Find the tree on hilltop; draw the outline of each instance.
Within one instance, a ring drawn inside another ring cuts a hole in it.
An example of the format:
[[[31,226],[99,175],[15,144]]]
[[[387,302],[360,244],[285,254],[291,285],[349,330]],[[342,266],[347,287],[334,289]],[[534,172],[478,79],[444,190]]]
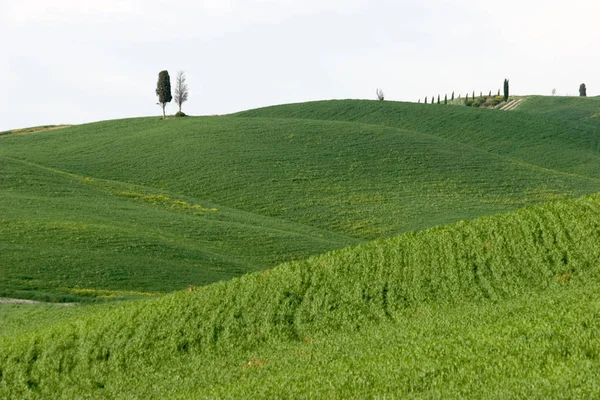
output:
[[[158,104],[162,107],[163,113],[163,120],[166,119],[165,108],[167,104],[172,100],[171,90],[170,79],[168,71],[164,70],[159,73],[156,91],[156,95],[158,96]]]
[[[451,96],[451,100],[453,101],[455,97],[455,92],[453,91]]]
[[[508,101],[509,95],[509,81],[510,80],[506,79],[504,81],[504,101]]]
[[[385,97],[383,90],[378,88],[377,90],[376,88],[376,95],[378,100],[380,101],[384,101]]]
[[[444,100],[444,104],[448,104],[448,97],[446,93]]]
[[[587,91],[585,83],[582,83],[579,88],[579,92],[581,97],[587,97]]]
[[[428,104],[428,97],[426,96],[425,95],[424,104]]]
[[[178,71],[176,79],[176,83],[174,93],[174,102],[178,105],[179,109],[179,115],[183,114],[182,113],[181,109],[184,102],[188,100],[189,93],[188,86],[186,82],[186,77],[184,71]]]

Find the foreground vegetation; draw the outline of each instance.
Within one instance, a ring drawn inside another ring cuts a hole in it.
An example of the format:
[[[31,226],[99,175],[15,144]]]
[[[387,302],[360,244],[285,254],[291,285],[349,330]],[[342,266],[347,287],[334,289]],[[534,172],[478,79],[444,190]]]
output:
[[[59,129],[50,126],[0,135],[0,296],[79,303],[73,306],[36,304],[0,304],[0,398],[276,398],[394,397],[403,398],[600,398],[599,372],[600,286],[600,193],[572,199],[600,191],[597,99],[530,98],[514,112],[369,101],[330,101],[272,107],[226,116],[161,120],[150,118],[111,121]],[[511,211],[466,222],[457,221]]]
[[[16,337],[0,339],[0,394],[22,398],[94,396],[126,397],[127,389],[154,398],[196,395],[201,396],[238,394],[275,395],[285,389],[292,396],[361,394],[367,396],[387,394],[455,397],[469,393],[489,395],[500,389],[507,395],[543,398],[550,393],[588,397],[598,395],[597,377],[600,342],[597,337],[600,277],[600,194],[577,200],[558,201],[508,214],[403,235],[329,253],[187,292],[175,293],[156,300],[137,301]]]

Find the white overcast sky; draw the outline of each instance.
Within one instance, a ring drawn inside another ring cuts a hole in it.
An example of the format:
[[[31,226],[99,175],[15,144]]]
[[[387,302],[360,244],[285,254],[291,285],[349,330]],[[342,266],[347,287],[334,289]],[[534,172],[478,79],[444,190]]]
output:
[[[186,71],[191,94],[182,111],[194,115],[222,114],[274,104],[337,98],[375,98],[375,89],[381,87],[389,100],[415,101],[426,96],[498,90],[505,76],[511,80],[511,91],[516,94],[550,94],[554,87],[559,94],[577,95],[580,82],[586,82],[589,95],[600,95],[600,0],[265,0],[0,0],[0,130],[46,124],[79,123],[99,120],[160,114],[154,93],[159,70],[168,69],[173,79],[178,70]],[[166,112],[175,113],[176,105],[170,104]]]

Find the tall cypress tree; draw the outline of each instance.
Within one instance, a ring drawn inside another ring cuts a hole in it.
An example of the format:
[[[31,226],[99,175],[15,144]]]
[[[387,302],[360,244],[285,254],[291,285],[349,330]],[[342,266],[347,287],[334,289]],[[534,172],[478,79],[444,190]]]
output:
[[[508,101],[509,95],[509,81],[510,80],[506,79],[504,81],[504,101]]]
[[[428,104],[428,97],[426,96],[425,95],[424,104]]]
[[[582,83],[579,88],[579,92],[581,97],[586,97],[587,95],[587,91],[585,83]]]
[[[158,96],[158,101],[161,106],[163,110],[163,120],[166,119],[165,108],[167,104],[172,100],[171,90],[170,79],[168,71],[164,70],[159,73],[156,91],[156,95]]]
[[[432,96],[431,103],[431,104],[435,104],[435,96]]]
[[[444,104],[448,104],[448,97],[446,93],[444,100]]]
[[[452,102],[453,101],[455,97],[455,94],[453,90],[451,97]]]
[[[437,100],[437,104],[440,104],[440,95],[438,94]]]

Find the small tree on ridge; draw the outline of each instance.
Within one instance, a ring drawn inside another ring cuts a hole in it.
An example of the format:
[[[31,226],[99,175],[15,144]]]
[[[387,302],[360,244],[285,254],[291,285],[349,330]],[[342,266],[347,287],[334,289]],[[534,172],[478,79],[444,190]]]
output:
[[[581,97],[587,97],[587,91],[585,83],[582,83],[579,88],[579,92]]]
[[[181,114],[181,110],[183,103],[188,100],[189,92],[186,80],[185,72],[180,70],[177,74],[175,87],[174,94],[174,102],[178,105],[179,109],[179,114]]]
[[[158,104],[162,107],[163,113],[163,120],[166,119],[165,108],[167,104],[172,100],[170,80],[169,76],[168,71],[164,70],[159,73],[156,91],[156,95],[158,96]]]

